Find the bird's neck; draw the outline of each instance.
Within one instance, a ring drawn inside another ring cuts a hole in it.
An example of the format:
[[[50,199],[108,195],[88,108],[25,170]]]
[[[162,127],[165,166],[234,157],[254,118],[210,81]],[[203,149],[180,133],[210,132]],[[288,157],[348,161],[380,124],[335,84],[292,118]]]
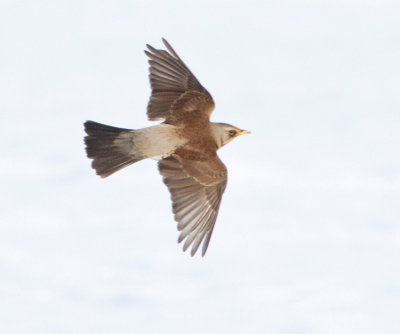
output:
[[[211,127],[211,131],[215,141],[218,148],[218,149],[223,146],[223,136],[224,132],[223,127],[218,123],[214,123],[212,122],[210,123]]]

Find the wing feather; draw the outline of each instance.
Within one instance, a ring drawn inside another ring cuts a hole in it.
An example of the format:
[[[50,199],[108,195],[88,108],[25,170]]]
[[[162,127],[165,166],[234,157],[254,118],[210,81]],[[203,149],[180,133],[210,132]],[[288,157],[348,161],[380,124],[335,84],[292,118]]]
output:
[[[173,212],[178,225],[179,234],[178,242],[185,240],[183,250],[185,251],[192,245],[191,256],[195,254],[202,243],[202,256],[205,254],[214,228],[222,196],[227,184],[227,173],[226,168],[217,156],[206,161],[186,160],[175,154],[165,159],[159,161],[159,170],[171,194]]]
[[[164,50],[160,50],[148,45],[145,53],[149,58],[149,75],[152,91],[147,110],[147,115],[150,120],[160,120],[164,119],[172,125],[177,115],[180,120],[179,114],[185,113],[195,110],[203,112],[209,116],[214,107],[214,102],[210,94],[200,83],[167,41],[163,38],[163,42],[168,51]],[[190,105],[190,108],[185,108],[185,105]]]

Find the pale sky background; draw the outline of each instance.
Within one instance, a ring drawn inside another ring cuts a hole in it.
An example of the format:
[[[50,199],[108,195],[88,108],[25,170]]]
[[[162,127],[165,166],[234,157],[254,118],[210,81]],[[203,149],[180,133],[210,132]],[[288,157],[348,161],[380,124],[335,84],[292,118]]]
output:
[[[400,334],[400,1],[356,0],[336,1],[92,1],[1,1],[0,6],[0,152],[0,332],[9,334],[132,333],[186,333],[353,334]],[[161,47],[161,37],[166,37],[217,102],[212,120],[226,122],[253,131],[223,148],[219,154],[229,169],[229,180],[215,230],[205,258],[184,253],[176,242],[178,236],[167,191],[153,161],[140,162],[104,180],[96,176],[84,152],[82,123],[89,119],[120,127],[137,128],[151,125],[144,112],[149,98],[148,65],[143,51],[146,43]]]

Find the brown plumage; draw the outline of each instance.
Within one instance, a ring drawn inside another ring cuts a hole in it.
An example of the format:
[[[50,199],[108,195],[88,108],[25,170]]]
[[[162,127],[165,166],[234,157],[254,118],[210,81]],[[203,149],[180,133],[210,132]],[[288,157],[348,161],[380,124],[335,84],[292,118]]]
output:
[[[105,177],[128,165],[145,158],[159,159],[158,166],[163,179],[171,194],[173,212],[180,232],[178,242],[185,240],[183,250],[192,246],[191,255],[194,255],[202,243],[202,256],[206,253],[218,213],[222,196],[227,184],[227,169],[217,155],[217,150],[234,138],[248,132],[224,123],[211,123],[209,118],[214,108],[214,102],[210,94],[200,83],[165,39],[162,40],[168,51],[158,50],[147,44],[149,51],[144,51],[149,58],[150,83],[152,90],[147,110],[149,120],[165,120],[161,125],[137,130],[121,129],[89,121],[85,123],[85,131],[89,134],[85,138],[86,148],[88,157],[93,159],[92,166],[100,176]]]

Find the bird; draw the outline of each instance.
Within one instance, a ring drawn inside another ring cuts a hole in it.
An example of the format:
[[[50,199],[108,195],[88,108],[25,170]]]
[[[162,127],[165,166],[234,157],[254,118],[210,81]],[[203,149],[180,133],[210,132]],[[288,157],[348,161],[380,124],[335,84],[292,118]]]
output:
[[[150,158],[158,161],[158,169],[170,193],[173,214],[179,231],[178,244],[184,240],[183,252],[191,246],[190,256],[195,255],[202,243],[202,257],[206,253],[219,211],[221,200],[227,184],[227,168],[217,155],[219,149],[239,136],[250,132],[226,123],[210,122],[210,116],[215,106],[212,96],[200,83],[169,43],[163,38],[161,39],[166,49],[157,49],[148,44],[145,53],[148,57],[151,94],[147,107],[147,116],[150,121],[163,121],[157,125],[135,130],[111,126],[88,120],[84,123],[86,152],[88,158],[92,159],[92,167],[100,177],[104,178],[136,162]]]

